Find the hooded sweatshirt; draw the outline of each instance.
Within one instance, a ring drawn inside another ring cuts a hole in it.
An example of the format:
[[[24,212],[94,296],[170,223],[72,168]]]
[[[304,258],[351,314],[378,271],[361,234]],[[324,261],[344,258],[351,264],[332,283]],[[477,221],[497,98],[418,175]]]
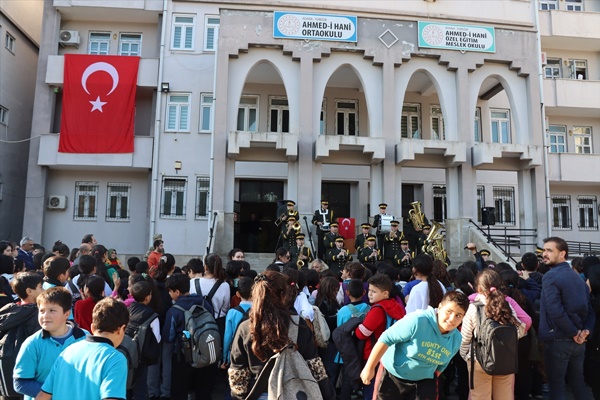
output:
[[[375,343],[390,324],[388,324],[388,316],[393,320],[399,320],[406,315],[404,307],[394,300],[388,298],[372,305],[372,307],[365,317],[363,323],[358,326],[355,331],[356,337],[361,340],[365,340],[365,344],[363,352],[363,359],[367,360]]]
[[[429,306],[426,310],[418,310],[411,313],[382,334],[379,340],[390,347],[382,357],[381,362],[387,371],[398,378],[411,381],[433,378],[436,371],[442,372],[458,351],[461,343],[461,334],[456,328],[445,334],[441,333],[437,321],[437,312]]]

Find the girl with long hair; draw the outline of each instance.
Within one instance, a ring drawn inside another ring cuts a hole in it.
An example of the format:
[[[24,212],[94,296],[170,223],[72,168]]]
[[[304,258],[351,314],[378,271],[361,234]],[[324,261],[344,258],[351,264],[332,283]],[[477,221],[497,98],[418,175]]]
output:
[[[429,306],[434,307],[440,304],[442,298],[445,294],[446,290],[443,284],[437,280],[433,274],[434,260],[428,254],[419,254],[413,261],[413,274],[416,280],[422,281],[412,288],[410,295],[406,296],[406,314],[419,309],[424,310]]]
[[[526,324],[519,319],[516,312],[506,299],[502,291],[503,285],[502,279],[496,271],[489,269],[485,269],[476,277],[476,285],[477,293],[475,300],[484,304],[484,311],[486,316],[503,325],[513,325],[517,328],[519,337],[523,337],[526,333]],[[480,400],[493,398],[495,400],[514,400],[514,374],[504,375],[488,375],[475,359],[472,387],[470,394],[471,400]],[[467,363],[470,375],[471,373],[471,358],[476,356],[470,352],[473,335],[477,336],[478,325],[477,305],[471,303],[463,320],[461,333],[462,338],[460,354]]]
[[[92,256],[94,256],[96,260],[96,274],[102,277],[107,283],[111,289],[114,289],[115,284],[114,280],[116,277],[116,269],[111,266],[108,257],[108,250],[102,245],[98,244],[92,248]]]
[[[202,275],[198,280],[201,293],[197,293],[195,285],[193,290],[191,289],[190,293],[200,294],[207,297],[207,300],[211,301],[214,311],[214,317],[219,328],[222,336],[224,335],[226,315],[230,308],[230,287],[226,280],[227,277],[223,265],[221,257],[216,254],[212,253],[206,256],[204,263],[204,271]]]
[[[337,326],[337,316],[340,306],[336,299],[340,284],[338,280],[334,277],[323,277],[320,281],[316,297],[315,304],[324,316],[331,333]],[[337,349],[331,336],[327,343],[327,347],[323,349],[319,348],[319,354],[324,363],[328,375],[333,386],[336,384],[339,374],[342,365],[334,362],[337,353]]]
[[[308,366],[319,385],[323,398],[330,399],[335,398],[335,392],[328,379],[323,363],[318,355],[312,332],[305,321],[293,313],[292,305],[295,297],[288,289],[288,281],[283,274],[273,271],[266,271],[256,277],[252,293],[253,304],[249,314],[249,319],[240,324],[234,338],[231,350],[231,363],[228,372],[232,398],[244,400],[252,388],[263,367],[270,357],[292,344],[306,361]],[[293,324],[298,327],[298,334],[295,344],[288,336],[289,327]],[[267,399],[266,388],[257,399]]]

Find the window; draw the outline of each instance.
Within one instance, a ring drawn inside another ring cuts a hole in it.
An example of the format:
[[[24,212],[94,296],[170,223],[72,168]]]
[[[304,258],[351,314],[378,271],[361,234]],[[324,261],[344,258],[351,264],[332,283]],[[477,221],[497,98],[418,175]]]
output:
[[[318,132],[322,135],[326,133],[326,99],[323,99],[321,111],[320,116],[320,132]]]
[[[491,117],[491,124],[492,142],[495,143],[504,143],[502,144],[510,143],[510,119],[509,110],[490,109]]]
[[[194,46],[194,38],[195,16],[173,15],[174,19],[172,33],[171,49],[176,50],[193,50]]]
[[[566,152],[566,126],[560,125],[549,125],[548,130],[549,141],[550,147],[550,153],[562,153]]]
[[[5,36],[5,48],[11,52],[12,53],[16,52],[15,51],[15,39],[11,34],[7,32]]]
[[[88,53],[95,55],[108,55],[110,47],[110,32],[90,32],[89,37],[89,48]]]
[[[167,218],[185,218],[185,199],[187,180],[186,178],[163,177],[163,184],[160,216]]]
[[[141,56],[141,52],[142,34],[122,33],[120,34],[119,49],[119,55],[126,56]]]
[[[213,126],[211,118],[212,118],[212,111],[214,99],[213,94],[209,93],[210,94],[201,94],[200,119],[201,119],[200,124],[200,132],[208,132],[212,131]]]
[[[401,137],[404,138],[420,139],[420,104],[409,104],[405,103],[402,108],[401,127]]]
[[[556,10],[557,8],[557,0],[541,0],[540,3],[540,10]]]
[[[493,196],[494,198],[496,223],[503,225],[515,225],[515,206],[514,187],[493,187]]]
[[[570,195],[553,195],[551,201],[552,199],[553,217],[553,229],[571,229],[570,210]]]
[[[446,219],[446,185],[433,185],[433,200],[434,210],[433,219],[436,221],[442,221]]]
[[[475,142],[481,142],[481,109],[477,106],[475,111],[474,126],[474,138]]]
[[[583,9],[582,0],[567,0],[567,4],[566,7],[567,11],[583,11]]]
[[[195,218],[202,218],[208,216],[209,204],[209,195],[210,181],[208,177],[196,177],[196,203]]]
[[[289,109],[288,102],[287,98],[283,97],[270,97],[270,107],[269,111],[270,115],[269,122],[269,131],[272,132],[285,133],[289,133]]]
[[[0,106],[0,124],[7,125],[8,125],[8,121],[9,111],[8,109],[2,106]]]
[[[240,102],[238,110],[237,127],[237,131],[252,132],[257,132],[258,122],[258,96],[243,96],[240,98]]]
[[[76,182],[75,195],[74,216],[74,220],[97,220],[97,206],[98,186],[98,182]]]
[[[587,60],[569,60],[569,65],[571,73],[571,79],[584,80],[588,80],[587,71]]]
[[[553,79],[562,77],[562,60],[559,58],[549,58],[548,57],[546,66],[544,67],[545,75],[546,78],[553,78]]]
[[[598,230],[598,217],[597,210],[598,212],[597,201],[596,196],[578,196],[579,224],[580,230]]]
[[[206,16],[205,27],[204,51],[214,51],[217,49],[219,28],[220,24],[220,18],[213,16]]]
[[[587,127],[573,126],[573,135],[575,146],[575,152],[579,154],[592,154],[592,127]]]
[[[479,223],[482,219],[482,213],[481,209],[486,206],[485,205],[485,187],[483,186],[477,186],[477,220]]]
[[[131,184],[127,183],[108,183],[106,221],[129,221],[130,217],[129,211],[130,199]]]
[[[336,100],[336,135],[358,136],[358,100]]]
[[[189,94],[171,94],[168,96],[167,111],[166,131],[177,132],[189,132],[190,130],[189,124],[190,96]]]
[[[442,110],[440,106],[431,106],[431,139],[434,140],[445,140],[445,130]]]

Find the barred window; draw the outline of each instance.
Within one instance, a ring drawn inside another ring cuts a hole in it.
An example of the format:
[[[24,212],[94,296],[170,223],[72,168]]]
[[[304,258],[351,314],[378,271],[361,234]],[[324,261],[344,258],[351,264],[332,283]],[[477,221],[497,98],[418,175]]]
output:
[[[202,218],[208,216],[209,199],[210,179],[207,177],[196,177],[196,205],[195,218]]]
[[[597,200],[596,196],[578,196],[579,225],[580,230],[598,230],[598,211]]]
[[[160,216],[166,218],[185,218],[185,198],[187,182],[187,178],[163,177],[163,184]]]
[[[484,206],[485,208],[485,187],[483,186],[478,186],[477,189],[477,222],[481,222],[482,219],[481,210]]]
[[[74,220],[97,220],[97,207],[98,187],[98,182],[76,182],[75,193]]]
[[[513,225],[516,223],[515,216],[515,198],[514,187],[493,187],[493,193],[495,208],[496,223],[500,225]]]
[[[107,188],[107,202],[106,221],[129,221],[130,217],[130,199],[131,183],[108,183]]]
[[[551,201],[552,199],[553,219],[553,229],[571,229],[570,196],[568,195],[553,195]]]
[[[406,103],[403,104],[401,120],[401,138],[407,138],[420,139],[420,104],[414,104]]]
[[[446,219],[446,185],[433,185],[433,198],[434,210],[433,219],[437,221],[442,221]]]

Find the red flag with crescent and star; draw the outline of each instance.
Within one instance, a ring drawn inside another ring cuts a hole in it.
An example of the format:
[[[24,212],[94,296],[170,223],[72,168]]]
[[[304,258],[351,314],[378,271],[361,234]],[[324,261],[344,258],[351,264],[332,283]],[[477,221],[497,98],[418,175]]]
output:
[[[109,56],[65,54],[63,98],[59,146],[58,151],[66,153],[132,153],[134,149],[134,128],[135,102],[139,57],[127,56]]]

